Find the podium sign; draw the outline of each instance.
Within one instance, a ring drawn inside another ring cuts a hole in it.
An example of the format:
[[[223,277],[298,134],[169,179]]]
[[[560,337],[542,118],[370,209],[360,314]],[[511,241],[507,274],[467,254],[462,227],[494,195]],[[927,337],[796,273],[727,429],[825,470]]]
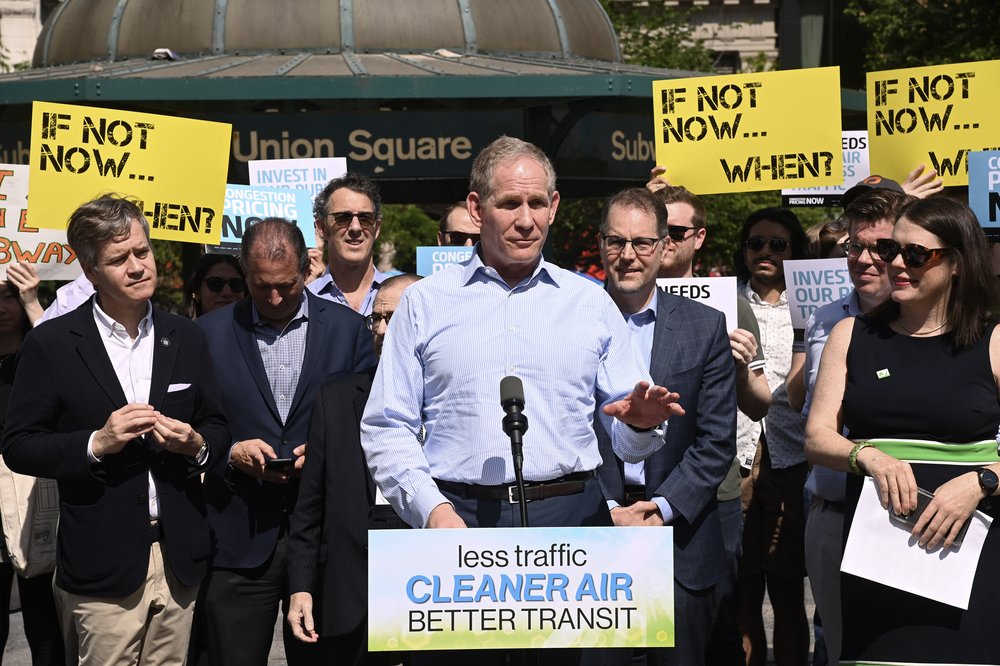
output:
[[[672,527],[579,527],[573,528],[408,530],[369,531],[369,651],[594,647],[674,647]]]

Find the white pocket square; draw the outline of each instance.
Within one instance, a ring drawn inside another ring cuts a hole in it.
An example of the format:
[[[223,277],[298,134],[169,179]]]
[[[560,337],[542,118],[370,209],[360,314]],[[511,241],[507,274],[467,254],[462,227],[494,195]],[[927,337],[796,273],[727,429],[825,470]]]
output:
[[[181,391],[190,388],[191,384],[189,383],[178,383],[176,384],[172,384],[168,385],[167,393],[168,393]]]

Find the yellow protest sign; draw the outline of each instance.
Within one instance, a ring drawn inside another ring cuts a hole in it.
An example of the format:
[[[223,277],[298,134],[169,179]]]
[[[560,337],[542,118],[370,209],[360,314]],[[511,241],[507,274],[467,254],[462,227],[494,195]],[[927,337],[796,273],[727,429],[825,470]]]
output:
[[[1000,60],[872,72],[867,74],[867,107],[871,167],[873,172],[900,179],[920,162],[935,169],[946,185],[966,185],[968,181],[968,152],[980,150],[997,150],[1000,145],[1000,118],[995,111],[1000,101]]]
[[[653,83],[653,99],[657,163],[666,167],[666,179],[699,194],[771,190],[783,187],[809,187],[841,184],[842,178],[841,120],[839,67],[667,80]]]
[[[32,224],[39,227],[65,229],[70,215],[79,205],[105,193],[118,193],[137,201],[147,217],[153,238],[217,245],[220,238],[228,168],[231,126],[227,124],[119,110],[38,102],[33,102],[31,135],[29,213]]]

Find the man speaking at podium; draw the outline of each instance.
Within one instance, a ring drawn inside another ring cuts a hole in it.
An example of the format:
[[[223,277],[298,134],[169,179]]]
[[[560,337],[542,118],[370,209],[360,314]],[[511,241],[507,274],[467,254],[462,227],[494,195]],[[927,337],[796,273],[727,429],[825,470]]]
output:
[[[531,430],[524,437],[524,476],[531,526],[613,525],[594,472],[602,461],[592,423],[597,405],[617,456],[629,462],[643,460],[663,445],[664,421],[681,412],[677,394],[651,384],[647,368],[633,346],[626,323],[612,300],[597,284],[543,260],[541,252],[559,203],[553,166],[540,148],[520,140],[502,136],[483,150],[473,164],[467,204],[482,237],[470,261],[428,277],[407,289],[390,323],[362,426],[361,439],[375,481],[401,517],[416,528],[521,526],[510,443],[501,428],[500,381],[507,376],[519,376],[524,386],[524,411]]]

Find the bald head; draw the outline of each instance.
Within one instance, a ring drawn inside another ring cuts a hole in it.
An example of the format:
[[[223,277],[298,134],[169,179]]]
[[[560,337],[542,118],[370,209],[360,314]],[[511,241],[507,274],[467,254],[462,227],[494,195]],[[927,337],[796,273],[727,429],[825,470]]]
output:
[[[422,278],[418,275],[410,274],[401,274],[390,278],[382,282],[375,296],[370,320],[376,354],[380,356],[385,335],[389,321],[395,311],[406,288]]]

